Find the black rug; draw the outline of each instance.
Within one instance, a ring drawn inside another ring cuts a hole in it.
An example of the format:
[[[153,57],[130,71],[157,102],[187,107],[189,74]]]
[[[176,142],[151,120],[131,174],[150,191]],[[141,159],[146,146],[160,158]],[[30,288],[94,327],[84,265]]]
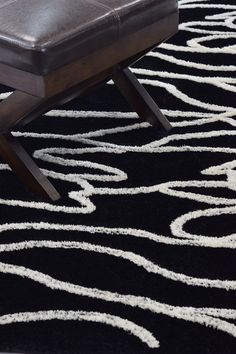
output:
[[[63,196],[59,203],[48,203],[28,194],[3,163],[0,167],[0,351],[20,353],[96,353],[231,354],[236,353],[236,217],[236,119],[236,77],[235,73],[236,35],[236,0],[180,0],[180,30],[177,35],[136,64],[133,70],[173,124],[174,128],[169,135],[158,133],[137,118],[111,83],[84,97],[52,111],[23,130],[15,132],[43,169]],[[1,86],[2,100],[10,89]]]

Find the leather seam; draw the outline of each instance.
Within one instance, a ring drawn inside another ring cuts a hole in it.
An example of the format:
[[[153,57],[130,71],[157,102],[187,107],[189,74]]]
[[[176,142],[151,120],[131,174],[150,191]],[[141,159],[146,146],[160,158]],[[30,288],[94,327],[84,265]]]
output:
[[[112,14],[116,21],[118,26],[117,28],[118,34],[118,40],[120,37],[120,29],[121,21],[119,13],[114,9],[110,7],[109,6],[102,3],[98,0],[89,0],[87,1],[93,2],[93,3],[98,5],[103,8],[109,10],[111,14]]]

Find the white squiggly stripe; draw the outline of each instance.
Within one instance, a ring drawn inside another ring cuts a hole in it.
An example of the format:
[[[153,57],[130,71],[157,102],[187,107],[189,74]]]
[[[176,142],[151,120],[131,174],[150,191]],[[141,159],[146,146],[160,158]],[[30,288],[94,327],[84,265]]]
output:
[[[129,320],[125,320],[120,317],[104,313],[95,312],[79,311],[48,310],[50,311],[26,312],[9,314],[0,316],[0,325],[7,325],[15,323],[27,323],[32,322],[53,320],[74,321],[85,321],[105,324],[113,327],[121,329],[137,337],[150,348],[159,348],[159,343],[151,333],[142,327],[137,325]]]
[[[160,303],[149,298],[145,297],[130,295],[125,295],[108,291],[92,288],[88,288],[78,285],[58,280],[50,276],[40,272],[27,268],[21,266],[17,266],[0,262],[0,272],[7,274],[12,274],[32,280],[45,286],[53,290],[59,290],[78,295],[103,300],[109,302],[119,303],[127,306],[136,307],[153,312],[153,313],[166,315],[170,317],[192,322],[211,327],[222,331],[236,337],[236,326],[228,321],[217,318],[218,317],[224,318],[224,311],[222,308],[219,316],[212,316],[207,313],[213,309],[205,308],[198,309],[193,307],[179,307]],[[231,310],[231,317],[236,318],[236,310]],[[227,316],[229,312],[227,308],[227,312]]]

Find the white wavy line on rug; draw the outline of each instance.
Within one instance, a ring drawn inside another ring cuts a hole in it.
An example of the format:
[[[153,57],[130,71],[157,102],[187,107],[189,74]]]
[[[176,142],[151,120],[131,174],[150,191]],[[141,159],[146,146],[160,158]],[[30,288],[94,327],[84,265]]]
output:
[[[88,174],[81,175],[71,174],[65,175],[60,173],[56,173],[52,171],[43,171],[49,176],[78,184],[83,190],[79,192],[70,192],[69,197],[79,202],[82,206],[81,208],[52,205],[48,203],[40,203],[17,201],[6,201],[1,199],[1,203],[14,206],[17,205],[25,207],[39,208],[57,212],[78,213],[78,212],[89,213],[95,211],[95,205],[90,201],[88,197],[94,194],[123,194],[123,189],[94,189],[92,185],[88,183],[88,179],[103,181],[105,180],[118,181],[127,179],[127,175],[123,171],[119,171],[108,166],[103,166],[91,163],[88,161],[82,162],[74,160],[66,160],[58,157],[50,156],[48,152],[59,154],[76,154],[82,150],[75,149],[49,148],[42,151],[35,152],[35,156],[49,162],[70,166],[84,166],[92,168],[100,167],[105,171],[113,172],[113,175],[109,176],[94,175]],[[201,139],[206,137],[232,135],[236,135],[236,131],[218,131],[216,132],[198,133],[173,135],[159,140],[159,141],[146,145],[146,151],[152,151],[153,145],[154,144],[158,146],[166,144],[174,140],[197,138]],[[131,194],[139,193],[156,192],[159,186],[152,186],[150,187],[140,187],[139,189],[129,188]],[[218,199],[217,203],[232,203],[232,201]],[[90,134],[98,136],[101,134],[106,134],[108,133],[103,131],[101,132],[94,132]],[[184,194],[181,192],[184,197],[188,196],[192,198],[194,194]],[[223,182],[216,181],[216,183],[223,183],[219,186],[228,186]],[[143,148],[135,148],[136,151],[143,151]],[[181,193],[176,191],[170,191],[176,195]],[[124,146],[126,150],[131,151],[130,147]],[[225,148],[221,148],[221,152],[226,152]],[[113,150],[112,150],[111,153],[121,153]],[[109,133],[117,130],[114,129],[109,131]],[[70,139],[74,139],[74,136],[70,136]],[[27,134],[32,136],[32,132]],[[191,149],[196,151],[196,147]],[[120,145],[118,149],[122,149]],[[129,193],[127,189],[125,193]],[[210,202],[214,202],[213,198]],[[175,151],[180,150],[175,148]],[[206,180],[204,183],[208,183]],[[204,199],[198,199],[201,201]],[[206,196],[205,199],[207,201]]]
[[[235,127],[236,121],[229,117],[236,115],[236,109],[234,110],[221,113],[213,113],[188,111],[170,110],[166,109],[162,109],[162,112],[166,115],[173,118],[183,117],[186,118],[200,118],[197,120],[187,121],[171,122],[172,126],[185,127],[187,123],[187,125],[200,125],[202,120],[204,120],[204,124],[211,123],[219,120],[228,123]],[[54,118],[70,118],[74,119],[79,118],[83,119],[84,118],[88,119],[89,118],[123,119],[139,119],[137,113],[133,112],[107,111],[91,111],[69,110],[54,109],[44,114],[45,117]],[[148,123],[140,123],[141,127],[150,126]],[[211,118],[209,119],[204,119],[205,118]]]
[[[185,4],[192,3],[197,3],[208,2],[208,0],[178,0],[178,4],[180,7]]]
[[[63,134],[47,133],[25,132],[20,132],[18,131],[14,132],[14,136],[19,137],[23,136],[26,137],[35,138],[54,139],[58,139],[76,142],[84,142],[86,143],[88,138],[93,137],[100,137],[105,136],[109,134],[120,133],[129,132],[135,130],[147,128],[151,125],[145,122],[138,122],[140,123],[129,124],[125,126],[119,126],[112,128],[98,129],[100,130],[90,131],[85,133],[67,134],[68,135]]]
[[[44,230],[52,230],[56,231],[61,230],[68,232],[69,231],[85,232],[93,234],[103,234],[104,237],[109,236],[128,236],[140,238],[158,243],[177,246],[195,246],[200,247],[223,248],[236,248],[236,242],[228,242],[229,240],[227,236],[218,237],[204,236],[195,237],[195,239],[191,237],[184,239],[176,239],[172,237],[160,235],[144,230],[137,229],[131,228],[120,228],[96,227],[84,225],[56,224],[51,224],[42,222],[36,223],[25,222],[23,223],[12,223],[4,224],[0,225],[0,232],[5,232],[13,230],[19,230],[32,229],[37,231]],[[231,209],[234,213],[234,207],[227,207],[227,211]]]
[[[125,118],[132,119],[137,119],[138,117],[137,113],[133,112],[129,112],[111,111],[87,111],[69,110],[53,109],[45,114],[45,116],[50,117],[58,117],[79,118],[106,118],[121,119]]]
[[[84,180],[79,178],[76,174],[70,174],[66,175],[61,173],[57,173],[53,171],[42,170],[45,175],[53,178],[65,181],[79,185],[83,189],[79,192],[77,192],[77,202],[82,206],[78,207],[76,206],[56,205],[55,203],[43,202],[29,201],[17,200],[11,199],[11,200],[0,198],[0,204],[14,207],[16,206],[24,208],[28,208],[32,209],[41,210],[58,213],[77,214],[88,214],[93,213],[96,209],[96,207],[86,195],[90,196],[91,194],[90,189],[93,188],[91,184]],[[0,165],[0,170],[10,170],[10,168],[6,165]],[[70,193],[69,198],[70,200]]]
[[[230,38],[230,36],[236,37],[235,36],[235,32],[231,31],[231,32],[224,31],[214,30],[215,27],[220,27],[220,26],[224,27],[228,27],[226,21],[208,21],[205,19],[206,20],[198,21],[182,22],[179,26],[179,30],[194,33],[206,34],[219,35],[224,35],[225,38]],[[213,27],[213,29],[206,30],[201,28],[203,26],[209,27]],[[192,26],[199,26],[200,28],[192,28]],[[217,39],[217,36],[213,38]],[[229,47],[231,46],[227,46],[225,47]],[[228,17],[231,18],[231,17],[232,16]]]
[[[225,19],[225,23],[228,24],[228,20],[233,19],[234,19],[236,15],[236,11],[229,11],[225,12],[218,14],[208,15],[204,17],[206,18],[204,19],[209,20],[207,19],[212,20],[210,19],[215,20]]]
[[[77,214],[88,214],[92,213],[96,210],[96,206],[91,202],[90,198],[93,194],[93,186],[84,179],[79,177],[77,174],[64,174],[52,171],[42,170],[45,175],[52,178],[57,179],[79,185],[83,189],[78,192],[76,190],[76,201],[82,206],[78,207],[75,206],[57,205],[55,203],[28,201],[16,200],[10,199],[12,200],[4,199],[0,198],[0,204],[10,206],[17,206],[19,207],[35,209],[58,213]],[[91,175],[84,176],[89,179],[96,180],[95,175]],[[75,200],[73,196],[73,192],[69,192],[68,198]],[[4,169],[8,170],[9,167],[5,165],[0,165],[0,169]],[[103,178],[102,175],[101,182]],[[113,179],[116,181],[116,178]],[[105,178],[108,179],[108,177]]]
[[[203,139],[224,136],[222,137],[231,136],[235,136],[236,134],[236,130],[219,130],[217,131],[197,132],[193,133],[175,134],[170,135],[142,146],[143,147],[147,148],[148,147],[155,147],[153,146],[159,147],[165,145],[166,145],[171,142],[176,141],[184,140],[184,141],[188,140],[197,139]],[[221,147],[223,153],[225,149],[226,148]],[[196,147],[192,146],[193,150]]]
[[[181,74],[172,72],[173,73],[155,71],[147,69],[146,69],[135,68],[131,70],[136,74],[147,76],[151,76],[152,77],[157,76],[161,78],[165,78],[176,79],[191,81],[203,84],[207,84],[223,89],[224,91],[235,92],[236,92],[236,87],[232,85],[229,85],[229,83],[236,84],[236,79],[232,78],[222,77],[219,76],[215,77],[208,77],[192,75]],[[235,72],[236,70],[236,65],[235,67]],[[152,80],[155,82],[154,78]],[[236,107],[235,109],[235,114],[236,112]]]
[[[183,215],[182,215],[173,221],[170,226],[171,228],[172,234],[176,237],[182,238],[193,239],[196,237],[201,237],[199,238],[206,237],[206,236],[194,234],[184,231],[183,226],[188,222],[203,217],[208,217],[226,215],[235,215],[236,213],[236,204],[235,206],[222,208],[214,208],[202,210],[197,210],[189,212]],[[235,245],[236,241],[236,233],[232,233],[234,234],[224,236],[224,240],[230,244],[231,243]]]
[[[196,286],[208,288],[215,288],[229,290],[236,290],[236,280],[226,280],[202,278],[190,276],[182,273],[178,273],[167,269],[160,266],[140,255],[132,252],[93,244],[85,242],[69,241],[58,241],[36,240],[30,240],[21,242],[0,245],[0,253],[36,249],[42,248],[57,249],[79,249],[88,252],[98,253],[109,256],[128,261],[149,273],[155,274],[176,282],[180,282],[192,286]]]
[[[55,212],[74,213],[92,213],[97,207],[91,202],[90,198],[94,195],[132,195],[154,193],[159,192],[170,196],[203,202],[207,204],[222,205],[236,205],[236,198],[231,198],[215,197],[208,194],[199,194],[191,192],[186,192],[173,189],[176,188],[184,188],[188,187],[203,188],[222,188],[233,189],[229,185],[229,181],[203,181],[193,180],[191,181],[172,181],[150,186],[145,186],[126,188],[95,188],[89,183],[84,183],[83,190],[78,192],[74,191],[69,192],[69,198],[75,200],[83,206],[81,207],[76,207],[60,206],[53,204],[42,202],[31,202],[0,199],[0,204],[11,206],[18,206],[38,209],[42,209]],[[62,174],[44,171],[45,174],[51,177],[79,184],[79,177],[76,175],[62,175]],[[90,175],[88,174],[83,177],[92,180],[98,180],[95,175]],[[73,166],[73,160],[71,160],[68,166]]]
[[[180,45],[177,45],[169,43],[164,43],[159,46],[160,48],[165,50],[177,52],[196,53],[206,53],[211,54],[209,53],[216,54],[226,54],[235,55],[235,51],[229,48],[224,48],[198,47],[192,47]],[[195,65],[202,65],[201,69],[202,69],[206,68],[205,64],[201,64],[194,62],[193,63],[193,67],[195,67]],[[155,52],[151,52],[146,56],[153,56],[155,57],[158,52],[154,51]],[[167,55],[165,60],[170,61],[168,58],[169,56]]]
[[[207,151],[229,153],[235,153],[236,150],[232,148],[220,147],[222,148],[208,147],[185,146],[177,147],[170,146],[168,147],[162,147],[170,142],[182,140],[201,139],[224,136],[232,136],[236,135],[236,131],[225,130],[194,133],[174,134],[169,136],[141,146],[135,146],[119,145],[90,139],[95,136],[100,137],[109,134],[120,132],[120,127],[116,128],[99,130],[97,131],[81,134],[65,135],[52,134],[34,133],[25,133],[17,132],[13,135],[35,138],[54,139],[59,139],[77,142],[76,141],[86,144],[94,145],[97,147],[103,147],[104,149],[97,148],[99,149],[82,148],[78,149],[56,148],[48,148],[35,151],[34,156],[46,161],[56,162],[56,156],[50,156],[50,153],[61,154],[76,154],[102,152],[113,153],[117,154],[129,152],[161,153],[165,152],[198,151],[202,152]],[[146,128],[149,126],[145,123],[137,124],[126,127],[128,128],[122,127],[122,132],[137,129]]]
[[[219,105],[212,103],[204,102],[200,100],[194,98],[184,93],[174,85],[159,80],[141,79],[140,78],[139,82],[144,85],[148,85],[156,87],[164,88],[166,91],[179,100],[183,103],[183,102],[195,107],[197,107],[210,111],[231,111],[235,109],[235,107],[234,107]]]
[[[185,23],[180,23],[180,29],[199,33],[206,33],[205,29],[194,29],[188,27],[193,25],[193,24],[201,26],[205,25],[208,26],[214,26],[223,25],[230,28],[235,28],[233,22],[235,19],[236,11],[229,11],[221,13],[205,16],[205,20],[199,21],[193,21]],[[162,49],[179,52],[181,51],[185,52],[202,53],[210,53],[235,54],[235,49],[231,46],[224,46],[223,48],[205,47],[199,46],[196,42],[192,42],[190,47],[190,42],[187,42],[188,47],[173,44],[169,43],[164,43],[160,46]],[[189,62],[185,60],[181,60],[174,57],[162,54],[155,51],[148,54],[150,56],[158,57],[163,55],[162,59],[173,62],[176,64],[183,65],[200,69],[205,70],[217,70],[217,67],[224,71],[232,70],[227,66],[217,66],[207,65],[203,63]],[[207,31],[209,33],[222,34],[222,31]],[[224,19],[224,22],[219,21],[211,22],[206,20],[221,20]],[[229,34],[235,35],[235,32],[230,32]]]
[[[101,289],[85,287],[71,283],[58,280],[46,274],[27,268],[10,264],[5,264],[0,262],[0,271],[4,274],[10,274],[29,279],[53,290],[57,290],[64,291],[68,293],[103,300],[107,302],[112,302],[122,304],[127,306],[141,308],[139,309],[150,311],[157,314],[162,314],[174,318],[196,323],[222,331],[236,337],[236,326],[230,322],[220,319],[219,317],[224,318],[224,309],[220,309],[220,314],[216,310],[218,309],[213,309],[215,311],[214,316],[208,315],[208,310],[212,310],[212,308],[201,308],[174,306],[161,303],[146,297],[131,295],[126,295]],[[236,319],[236,310],[231,309],[226,309],[226,319],[230,310],[231,318]]]
[[[180,5],[180,8],[183,9],[193,9],[198,8],[205,9],[203,8],[211,9],[213,8],[218,9],[235,10],[236,8],[236,6],[235,5],[221,4],[201,4],[195,3],[197,4],[192,4]]]
[[[134,112],[105,111],[90,111],[68,110],[62,110],[56,109],[50,111],[43,116],[51,118],[69,118],[76,119],[91,118],[120,119],[138,119],[138,115]],[[173,118],[189,118],[193,120],[195,118],[200,118],[196,122],[196,124],[205,118],[209,123],[213,122],[217,119],[227,122],[233,126],[235,126],[236,121],[230,117],[236,115],[236,111],[229,111],[221,113],[212,113],[188,111],[183,111],[162,109],[163,114]],[[185,127],[186,125],[191,123],[191,121],[181,121],[183,120],[177,122],[172,120],[171,123],[174,127],[177,126]],[[211,118],[207,120],[206,118]]]
[[[146,194],[158,192],[170,196],[197,201],[201,203],[204,203],[212,205],[236,205],[236,198],[231,198],[215,197],[204,193],[204,189],[209,188],[217,189],[218,188],[224,188],[229,189],[229,182],[225,181],[191,180],[186,181],[173,181],[161,183],[156,185],[126,188],[94,188],[93,194],[98,195],[127,195]],[[174,188],[187,188],[203,188],[203,194],[190,192],[185,192],[182,190],[177,190]],[[76,198],[75,191],[73,197]]]
[[[231,170],[235,169],[236,167],[236,160],[232,160],[234,161],[227,162],[219,165],[212,166],[200,172],[203,174],[208,175],[227,175],[227,173]]]
[[[80,143],[89,145],[96,146],[96,148],[81,148],[77,149],[57,148],[48,148],[37,150],[36,155],[37,153],[38,158],[40,154],[50,153],[54,153],[60,151],[64,154],[66,150],[68,154],[74,152],[80,154],[87,153],[91,152],[92,153],[104,152],[118,154],[129,152],[159,153],[178,152],[220,152],[228,154],[236,154],[236,148],[220,147],[190,146],[186,145],[178,146],[164,146],[167,142],[161,139],[161,143],[158,141],[154,141],[145,145],[137,146],[120,145],[112,143],[99,141],[90,138],[88,139],[83,138],[79,139]],[[179,140],[203,139],[211,137],[230,136],[236,135],[236,131],[231,131],[216,131],[196,133],[174,134],[169,137],[170,141]],[[30,137],[40,137],[40,135],[33,133],[20,133],[16,135]],[[62,136],[62,140],[70,140],[77,141],[77,135],[73,136]],[[58,137],[51,133],[51,138],[57,139]],[[48,139],[47,138],[42,135],[42,138]]]
[[[214,40],[222,39],[235,38],[236,40],[236,34],[232,35],[229,35],[219,34],[217,35],[211,35],[195,38],[193,38],[187,41],[187,43],[191,48],[191,46],[195,47],[199,47],[208,48],[208,47],[201,44],[200,43],[205,41],[210,42],[211,40],[215,41]],[[227,46],[227,48],[228,48],[236,53],[236,46]]]
[[[215,117],[215,118],[211,116],[210,118],[203,118],[190,121],[186,121],[186,120],[179,122],[172,123],[172,126],[175,127],[199,126],[213,124],[211,123],[221,122],[226,123],[231,126],[234,127],[236,127],[236,120],[232,118],[220,117],[220,116],[221,115]],[[231,112],[233,113],[234,116],[235,114],[235,112]]]
[[[236,160],[234,160],[229,162],[214,166],[212,166],[200,172],[203,174],[208,175],[226,175],[228,183],[228,188],[233,190],[236,191]]]
[[[25,323],[43,321],[61,320],[64,321],[85,321],[89,322],[100,323],[121,329],[138,338],[150,348],[159,348],[159,343],[156,339],[151,332],[129,320],[121,318],[121,317],[104,313],[96,312],[80,311],[76,311],[52,310],[47,311],[27,312],[7,314],[0,317],[0,325],[7,325],[15,323]]]
[[[148,56],[158,58],[176,65],[203,70],[212,71],[223,71],[227,72],[230,71],[234,72],[235,70],[235,66],[233,65],[214,65],[201,63],[197,62],[189,61],[183,59],[179,59],[169,54],[165,54],[158,52],[152,52],[147,55]],[[233,50],[229,48],[227,49],[221,48],[217,48],[199,47],[200,46],[194,47],[183,47],[182,45],[182,51],[188,52],[201,53],[222,53],[229,54],[228,51],[231,54],[235,54],[236,51]],[[174,50],[178,51],[179,47],[171,44],[166,44],[166,48],[165,46],[164,49],[169,49],[170,51],[174,51]]]
[[[144,85],[147,85],[162,88],[164,89],[173,96],[177,99],[181,101],[183,105],[183,102],[193,106],[196,107],[210,111],[231,111],[235,109],[234,107],[219,105],[214,104],[212,103],[204,102],[189,96],[188,95],[184,93],[174,85],[169,83],[163,82],[159,80],[141,79],[140,78],[139,82]]]
[[[189,121],[186,120],[182,120],[178,122],[172,120],[171,123],[173,127],[199,126],[199,125],[210,124],[220,121],[228,124],[234,127],[236,126],[236,120],[230,117],[236,116],[236,110],[219,113],[203,113],[190,111],[186,111],[170,110],[162,109],[162,112],[166,115],[175,118],[179,117],[189,118],[193,119]],[[133,112],[122,112],[114,111],[110,112],[104,111],[96,111],[58,110],[52,110],[44,115],[47,117],[58,118],[85,118],[87,119],[91,117],[94,118],[98,118],[121,119],[125,118],[132,119],[138,119],[138,115]],[[194,120],[193,118],[199,118]],[[145,126],[149,127],[149,124]],[[145,128],[144,124],[142,127]]]
[[[139,146],[120,145],[112,143],[100,141],[92,139],[93,135],[97,137],[100,136],[98,131],[88,133],[90,138],[84,138],[84,136],[80,134],[66,135],[26,132],[15,132],[14,136],[18,137],[48,139],[59,139],[68,141],[79,142],[83,144],[92,145],[98,148],[106,148],[101,150],[97,149],[90,152],[106,152],[107,148],[108,152],[117,154],[129,152],[161,153],[165,152],[174,151],[178,152],[185,151],[186,147],[188,151],[206,151],[228,153],[236,153],[236,148],[221,147],[187,146],[162,146],[174,141],[198,139],[202,140],[202,139],[225,136],[236,136],[236,130],[219,130],[217,131],[199,132],[195,133],[173,134],[150,143]],[[46,148],[35,151],[34,157],[42,159],[43,157],[39,155],[51,152],[65,154],[65,153],[76,154],[88,153],[91,148],[78,148],[74,149],[68,148],[59,147],[55,148]],[[117,132],[117,128],[109,129],[109,134],[113,134]],[[108,130],[102,130],[102,134],[103,136],[108,134]],[[141,127],[147,129],[147,125]]]

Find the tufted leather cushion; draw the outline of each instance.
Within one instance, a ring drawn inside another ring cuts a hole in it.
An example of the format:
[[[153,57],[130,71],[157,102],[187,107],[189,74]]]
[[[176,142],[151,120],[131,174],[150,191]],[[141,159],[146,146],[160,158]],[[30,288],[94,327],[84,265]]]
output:
[[[90,53],[111,45],[122,37],[159,20],[177,9],[176,0],[0,0],[0,62],[20,69],[38,74],[46,74],[74,60],[85,56]]]

